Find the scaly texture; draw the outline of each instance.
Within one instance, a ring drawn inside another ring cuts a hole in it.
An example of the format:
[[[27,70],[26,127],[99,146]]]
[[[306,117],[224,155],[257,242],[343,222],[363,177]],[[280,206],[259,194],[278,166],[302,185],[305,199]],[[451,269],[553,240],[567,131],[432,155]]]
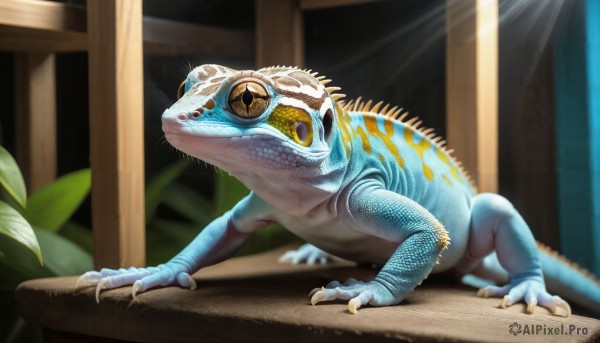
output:
[[[251,71],[238,71],[218,65],[203,65],[192,70],[181,86],[181,98],[162,114],[163,130],[168,141],[182,152],[215,165],[240,179],[253,191],[228,212],[211,223],[185,249],[166,264],[157,267],[87,272],[80,280],[80,285],[96,285],[99,300],[102,290],[133,283],[133,295],[154,287],[173,285],[194,288],[196,284],[189,275],[201,268],[218,262],[234,254],[252,232],[276,221],[310,243],[281,257],[283,262],[327,263],[329,254],[360,262],[383,266],[374,280],[334,281],[310,293],[312,303],[341,299],[348,300],[348,310],[354,314],[363,305],[384,306],[397,304],[430,274],[451,269],[464,274],[472,274],[508,283],[502,286],[489,285],[478,292],[479,296],[501,297],[500,308],[525,300],[529,314],[540,304],[556,314],[570,315],[570,307],[565,301],[546,290],[546,281],[571,300],[600,312],[600,288],[597,282],[573,267],[563,258],[539,249],[527,225],[509,201],[496,194],[478,194],[470,178],[442,139],[398,107],[358,99],[345,102],[337,87],[328,87],[330,80],[309,70],[280,66]]]

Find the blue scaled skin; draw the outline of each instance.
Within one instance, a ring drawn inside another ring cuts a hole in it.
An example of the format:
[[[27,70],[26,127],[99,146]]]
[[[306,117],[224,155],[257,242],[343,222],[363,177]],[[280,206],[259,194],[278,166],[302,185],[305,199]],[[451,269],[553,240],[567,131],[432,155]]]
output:
[[[158,267],[92,271],[80,277],[79,285],[97,285],[97,298],[101,290],[133,284],[133,295],[154,287],[174,285],[195,288],[191,273],[231,257],[253,232],[275,221],[310,243],[286,254],[280,260],[295,263],[325,263],[330,254],[354,261],[382,265],[374,280],[332,281],[328,286],[311,291],[312,303],[341,299],[348,300],[349,311],[355,314],[362,305],[385,306],[398,304],[432,272],[454,270],[464,275],[473,274],[504,285],[483,287],[477,295],[502,298],[501,308],[525,300],[529,314],[538,304],[557,314],[570,315],[570,307],[564,300],[547,292],[546,281],[562,294],[595,310],[600,310],[600,288],[596,282],[563,262],[561,257],[540,249],[523,219],[507,200],[496,194],[476,194],[467,176],[431,131],[420,129],[416,119],[407,120],[399,109],[359,101],[343,102],[337,88],[324,86],[330,81],[308,71],[285,67],[266,68],[256,71],[238,71],[218,65],[203,65],[192,70],[183,84],[183,96],[162,115],[165,138],[178,150],[228,171],[251,189],[251,193],[229,211],[206,227],[187,247],[171,260]]]

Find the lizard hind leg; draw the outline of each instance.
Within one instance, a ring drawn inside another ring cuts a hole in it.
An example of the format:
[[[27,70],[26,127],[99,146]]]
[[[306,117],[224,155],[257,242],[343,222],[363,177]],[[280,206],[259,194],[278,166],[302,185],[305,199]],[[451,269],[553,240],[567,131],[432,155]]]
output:
[[[477,295],[483,297],[502,297],[499,307],[505,308],[521,301],[527,302],[527,313],[532,314],[537,304],[544,307],[554,314],[562,314],[569,316],[571,312],[569,305],[559,297],[550,295],[546,290],[536,243],[531,231],[523,219],[509,201],[499,195],[486,193],[478,195],[474,198],[471,216],[471,224],[465,262],[474,264],[486,256],[495,251],[501,266],[509,273],[509,283],[503,286],[488,286],[480,289]]]

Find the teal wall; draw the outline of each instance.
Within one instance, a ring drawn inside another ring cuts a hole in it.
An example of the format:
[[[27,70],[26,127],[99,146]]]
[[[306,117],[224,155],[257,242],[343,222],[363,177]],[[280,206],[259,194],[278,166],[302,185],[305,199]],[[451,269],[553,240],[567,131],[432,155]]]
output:
[[[555,69],[557,168],[560,235],[561,251],[572,260],[600,275],[600,0],[587,0],[583,1],[572,1],[565,26],[560,29],[554,51]]]

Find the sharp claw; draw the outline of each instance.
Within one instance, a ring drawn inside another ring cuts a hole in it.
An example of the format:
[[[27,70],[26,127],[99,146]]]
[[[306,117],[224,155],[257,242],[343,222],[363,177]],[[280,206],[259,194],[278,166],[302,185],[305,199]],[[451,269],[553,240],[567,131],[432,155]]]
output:
[[[197,288],[197,284],[195,280],[188,274],[188,278],[190,285],[189,289],[192,291],[196,290]]]
[[[321,290],[320,290],[315,293],[314,294],[311,299],[311,303],[313,306],[324,300],[325,300],[325,293],[323,292],[325,289],[323,286]]]
[[[86,278],[86,277],[85,273],[84,275],[81,275],[78,279],[75,286],[75,289],[79,289],[81,287],[89,286],[92,284],[89,284]]]
[[[527,305],[526,313],[529,314],[533,314],[536,306],[537,306],[537,299],[533,298]]]
[[[478,290],[477,295],[479,297],[488,298],[490,294],[490,290],[486,288],[482,288]]]
[[[109,283],[107,279],[103,279],[97,284],[95,295],[96,301],[99,305],[99,300],[100,292],[101,290],[107,288],[107,287]]]
[[[322,289],[323,288],[316,288],[312,289],[309,293],[308,296],[310,299],[314,294]]]
[[[356,299],[351,299],[348,303],[348,307],[349,311],[353,314],[357,314],[358,313],[358,309],[360,308],[362,304]]]
[[[558,313],[557,309],[559,308],[563,309],[566,313],[566,317],[570,317],[571,313],[571,309],[569,304],[563,300],[561,298],[560,301],[554,304],[553,309],[552,307],[551,311],[553,314],[557,314]]]
[[[504,296],[499,306],[500,308],[504,309],[510,306],[511,304],[509,303],[510,299],[511,298],[507,295],[505,296]]]
[[[132,295],[133,299],[136,299],[137,293],[142,286],[142,284],[141,280],[138,280],[133,284],[132,289]]]

